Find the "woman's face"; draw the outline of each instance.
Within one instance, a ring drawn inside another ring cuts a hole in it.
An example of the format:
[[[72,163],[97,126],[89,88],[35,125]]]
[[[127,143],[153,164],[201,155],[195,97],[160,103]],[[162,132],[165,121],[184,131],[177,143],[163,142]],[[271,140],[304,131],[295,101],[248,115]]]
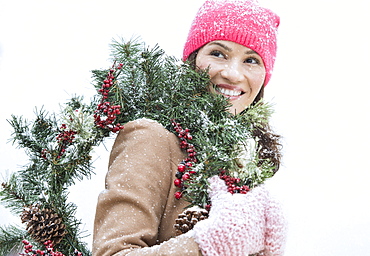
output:
[[[238,114],[248,107],[253,102],[263,85],[266,71],[261,57],[254,51],[242,45],[230,41],[218,40],[207,44],[200,49],[196,57],[196,66],[200,69],[205,69],[209,68],[209,73],[211,84],[209,88],[211,92],[223,95],[229,99],[232,105],[228,110],[231,114]]]

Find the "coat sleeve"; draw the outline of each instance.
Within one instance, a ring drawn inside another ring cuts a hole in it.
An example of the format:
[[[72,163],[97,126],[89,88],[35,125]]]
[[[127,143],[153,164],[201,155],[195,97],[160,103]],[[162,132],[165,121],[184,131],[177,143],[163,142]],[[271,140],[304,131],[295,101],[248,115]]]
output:
[[[191,238],[184,236],[173,238],[157,245],[160,241],[160,232],[167,232],[160,229],[160,223],[166,211],[166,207],[173,179],[173,161],[172,156],[174,150],[180,150],[174,147],[173,138],[167,130],[157,122],[146,119],[140,119],[127,124],[117,137],[111,153],[108,172],[106,178],[106,189],[99,195],[94,225],[93,256],[146,255],[201,255],[197,243]]]

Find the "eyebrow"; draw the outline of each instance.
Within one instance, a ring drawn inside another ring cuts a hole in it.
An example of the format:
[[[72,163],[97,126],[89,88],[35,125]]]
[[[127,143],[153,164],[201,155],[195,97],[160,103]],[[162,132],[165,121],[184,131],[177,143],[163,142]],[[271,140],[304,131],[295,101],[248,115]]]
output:
[[[225,45],[221,43],[216,41],[217,42],[211,42],[210,45],[217,45],[221,47],[230,52],[232,51],[232,49]]]
[[[219,42],[215,41],[213,42],[211,42],[210,45],[217,45],[221,47],[230,52],[232,52],[232,49],[229,47]],[[245,54],[256,54],[258,53],[253,50],[250,49],[246,51]]]

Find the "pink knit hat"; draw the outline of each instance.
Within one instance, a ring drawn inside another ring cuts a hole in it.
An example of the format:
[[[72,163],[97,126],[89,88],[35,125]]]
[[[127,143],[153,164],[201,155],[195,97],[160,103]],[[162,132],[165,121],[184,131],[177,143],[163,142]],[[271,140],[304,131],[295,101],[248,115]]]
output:
[[[270,79],[275,60],[277,47],[276,43],[277,29],[280,22],[280,18],[270,10],[263,7],[258,4],[257,0],[207,0],[199,10],[192,24],[184,47],[183,56],[185,62],[191,53],[197,50],[209,42],[217,40],[225,40],[234,42],[250,48],[259,54],[263,60],[266,70],[266,75],[264,85],[266,86]]]

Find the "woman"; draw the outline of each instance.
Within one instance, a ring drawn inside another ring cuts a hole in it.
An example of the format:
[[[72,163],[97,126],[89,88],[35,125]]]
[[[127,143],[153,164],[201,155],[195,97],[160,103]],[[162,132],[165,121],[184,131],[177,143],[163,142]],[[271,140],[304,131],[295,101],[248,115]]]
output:
[[[178,138],[155,121],[143,119],[127,123],[116,139],[110,156],[109,169],[106,179],[106,190],[99,195],[94,230],[93,255],[258,255],[282,255],[284,242],[284,223],[279,206],[270,197],[263,185],[255,188],[245,194],[228,194],[225,182],[216,176],[209,179],[212,207],[208,219],[201,221],[188,233],[177,236],[174,229],[175,219],[190,204],[182,199],[178,200],[173,196],[178,189],[174,183],[178,165],[186,156],[179,146]],[[231,104],[227,111],[233,114],[238,115],[263,97],[263,92],[270,79],[276,53],[276,32],[280,18],[269,10],[262,7],[255,1],[206,1],[198,12],[192,25],[184,49],[183,59],[194,62],[195,68],[208,70],[211,83],[209,87],[210,92],[223,95],[228,98]],[[265,149],[260,151],[261,157],[270,157],[277,172],[280,159],[277,138],[264,127],[256,136]]]

